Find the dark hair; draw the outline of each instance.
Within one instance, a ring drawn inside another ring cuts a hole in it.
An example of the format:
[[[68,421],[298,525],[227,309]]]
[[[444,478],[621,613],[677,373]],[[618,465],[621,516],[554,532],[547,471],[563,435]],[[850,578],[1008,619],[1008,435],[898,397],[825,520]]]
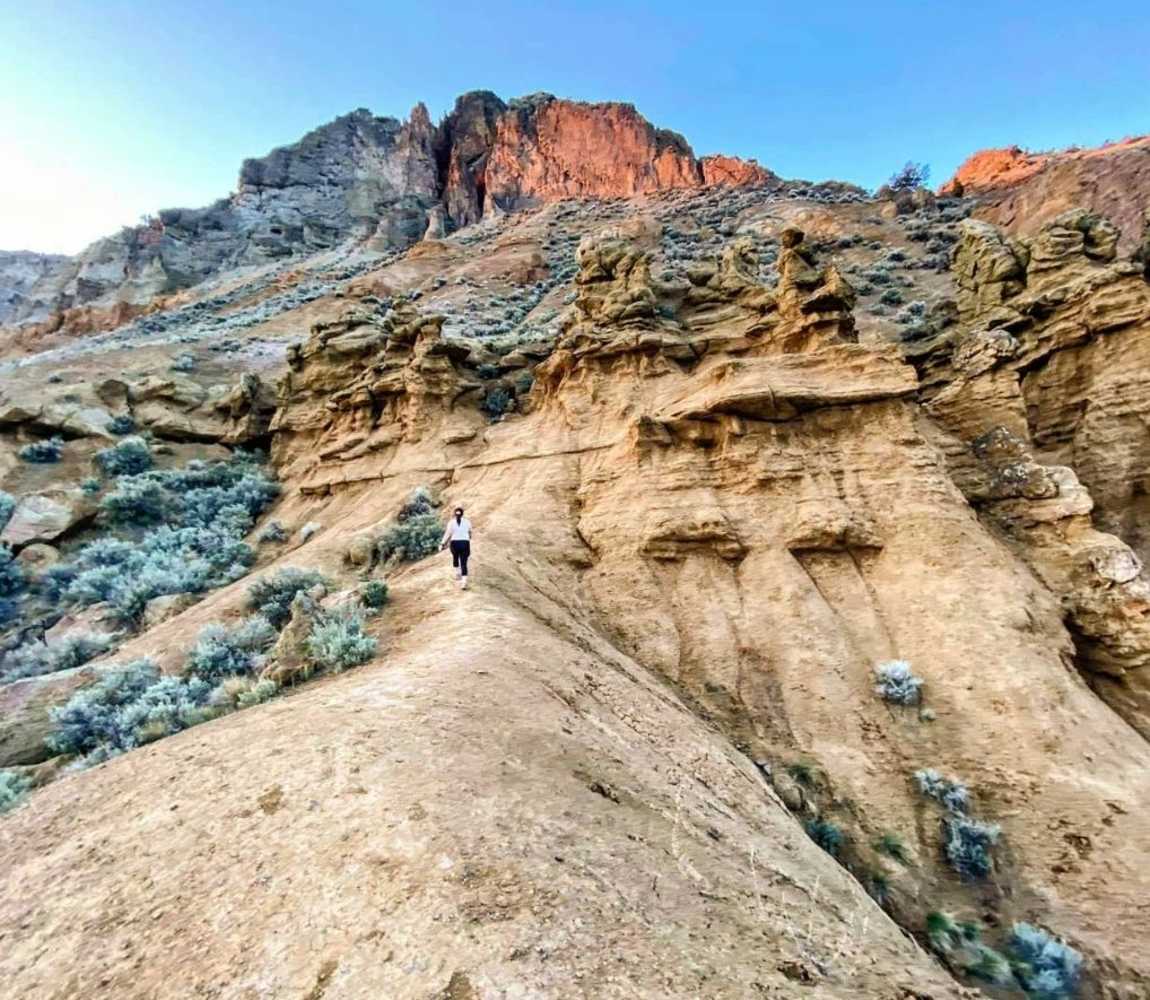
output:
[[[460,515],[464,514],[464,508],[460,507],[455,507],[453,513]]]

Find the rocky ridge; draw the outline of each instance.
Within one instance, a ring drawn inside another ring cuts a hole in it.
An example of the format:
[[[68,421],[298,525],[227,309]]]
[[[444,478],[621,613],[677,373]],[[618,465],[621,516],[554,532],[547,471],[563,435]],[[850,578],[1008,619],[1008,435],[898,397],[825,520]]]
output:
[[[410,246],[423,236],[474,223],[484,215],[568,197],[610,198],[706,184],[772,184],[779,180],[758,165],[725,157],[697,159],[682,136],[652,127],[630,104],[585,104],[540,94],[506,104],[490,91],[464,94],[438,127],[432,125],[426,107],[418,104],[404,123],[360,108],[263,157],[244,161],[234,194],[202,209],[164,209],[144,223],[93,244],[75,258],[0,257],[0,324],[34,324],[44,331],[110,329],[163,304],[163,299],[228,269],[314,253],[350,240],[379,251]]]

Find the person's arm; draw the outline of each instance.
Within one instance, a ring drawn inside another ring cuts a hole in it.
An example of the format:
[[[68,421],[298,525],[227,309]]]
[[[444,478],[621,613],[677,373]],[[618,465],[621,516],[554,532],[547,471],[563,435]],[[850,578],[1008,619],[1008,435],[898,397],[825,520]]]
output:
[[[441,542],[441,550],[447,546],[451,535],[451,522],[449,517]]]

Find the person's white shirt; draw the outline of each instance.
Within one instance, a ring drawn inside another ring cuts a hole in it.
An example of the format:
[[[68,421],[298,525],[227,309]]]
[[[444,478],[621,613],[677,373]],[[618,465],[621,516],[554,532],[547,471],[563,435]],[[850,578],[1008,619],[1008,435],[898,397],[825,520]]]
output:
[[[458,519],[453,515],[449,520],[443,537],[442,544],[446,544],[450,541],[470,541],[471,535],[471,525],[469,520],[465,517]]]

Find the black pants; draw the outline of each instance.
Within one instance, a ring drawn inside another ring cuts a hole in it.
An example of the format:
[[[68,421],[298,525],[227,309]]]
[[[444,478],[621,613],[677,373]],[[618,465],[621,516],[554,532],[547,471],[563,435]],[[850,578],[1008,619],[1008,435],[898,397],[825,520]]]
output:
[[[470,542],[466,540],[452,540],[450,543],[450,549],[452,554],[453,566],[460,569],[462,576],[466,577],[468,574],[468,561],[470,553]]]

